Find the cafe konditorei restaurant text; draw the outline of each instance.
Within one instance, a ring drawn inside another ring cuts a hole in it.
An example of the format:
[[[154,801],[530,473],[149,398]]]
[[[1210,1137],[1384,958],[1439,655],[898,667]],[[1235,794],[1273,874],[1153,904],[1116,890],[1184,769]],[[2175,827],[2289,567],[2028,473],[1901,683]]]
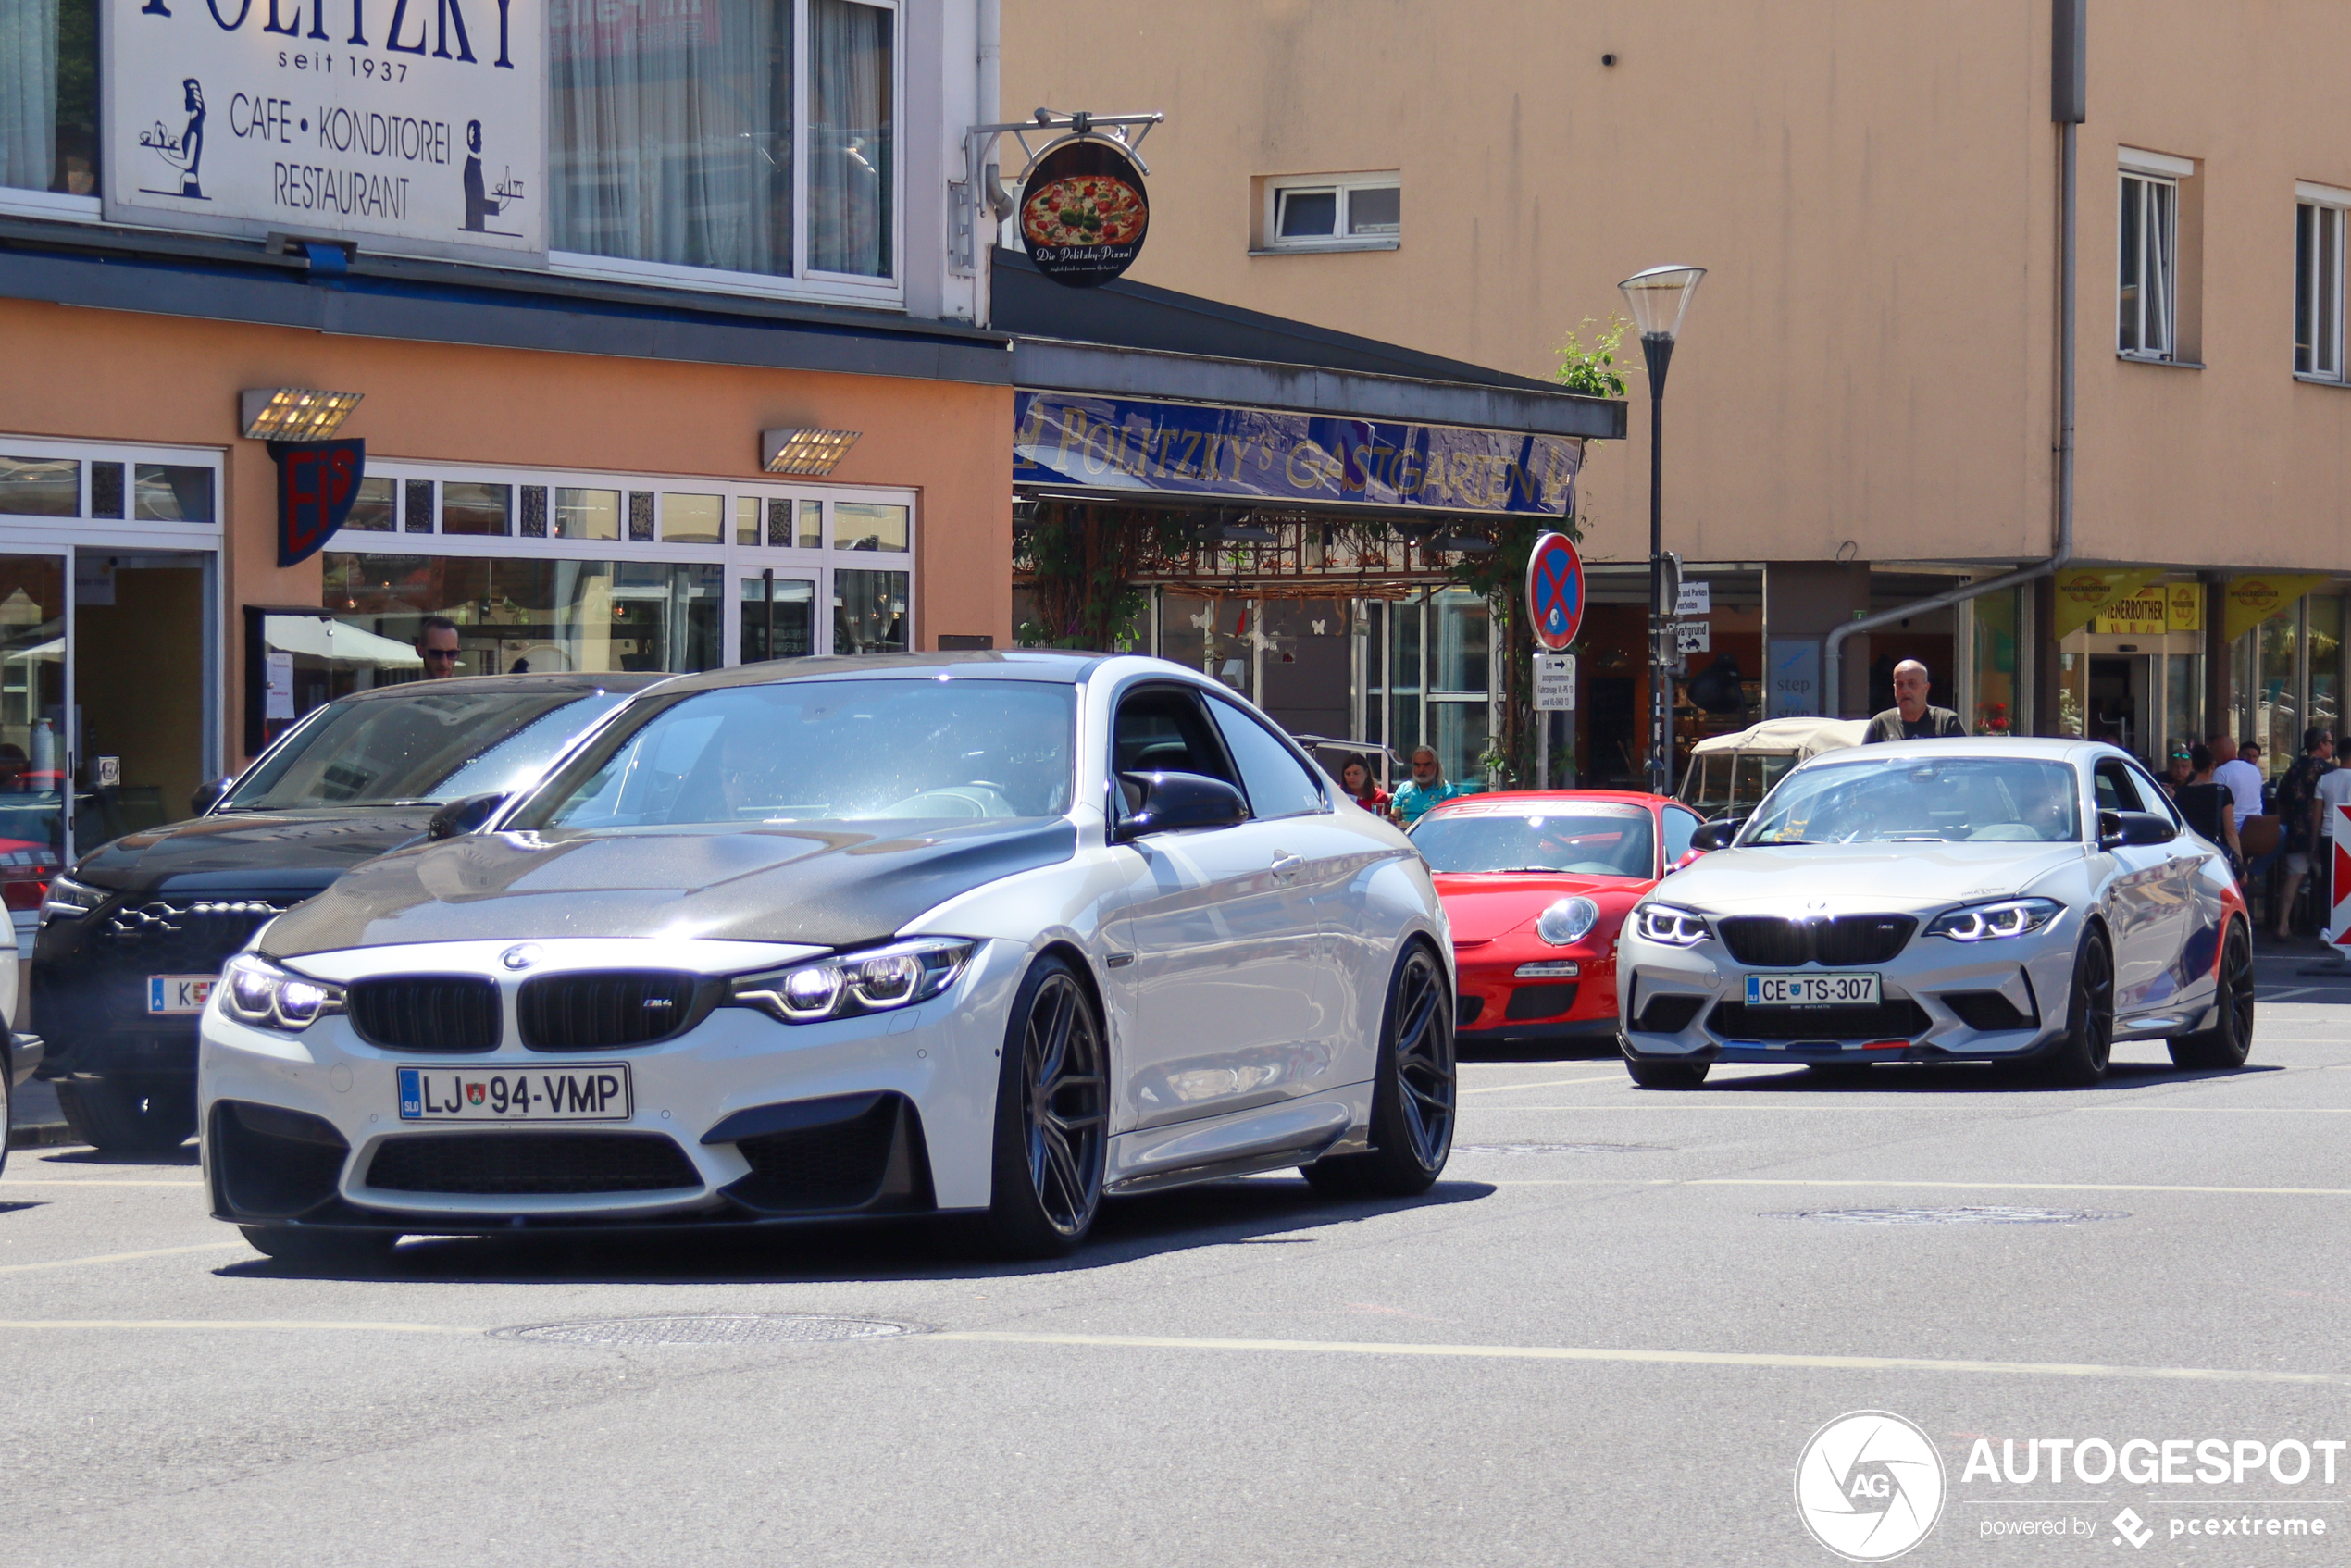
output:
[[[106,211],[114,220],[218,232],[378,240],[376,248],[429,255],[543,255],[546,248],[545,19],[541,0],[110,0]]]
[[[1138,492],[1559,516],[1569,513],[1581,450],[1573,439],[1464,428],[1322,417],[1295,412],[1093,397],[1025,391],[1015,400],[1015,482]]]

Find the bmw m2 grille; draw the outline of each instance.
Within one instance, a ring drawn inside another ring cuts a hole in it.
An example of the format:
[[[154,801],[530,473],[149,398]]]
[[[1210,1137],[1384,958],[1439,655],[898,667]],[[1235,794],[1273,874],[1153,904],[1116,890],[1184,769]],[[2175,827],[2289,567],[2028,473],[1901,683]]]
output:
[[[487,1133],[397,1135],[379,1145],[369,1164],[366,1181],[370,1188],[397,1191],[472,1195],[579,1194],[663,1190],[701,1187],[701,1176],[674,1139],[653,1133],[577,1133],[501,1130]]]
[[[485,977],[456,976],[392,976],[357,980],[346,987],[344,1006],[356,1032],[368,1043],[383,1049],[410,1052],[481,1053],[496,1050],[502,1036],[501,1003],[496,983]]]
[[[1797,919],[1774,916],[1741,915],[1722,918],[1717,924],[1722,939],[1736,962],[1751,967],[1796,967],[1811,962],[1829,966],[1885,963],[1899,953],[1916,929],[1914,917],[1893,915],[1851,915]]]
[[[533,1051],[556,1052],[603,1050],[652,1043],[685,1031],[708,1011],[707,1002],[698,1006],[699,977],[683,973],[656,971],[555,974],[535,977],[524,982],[518,995],[517,1024],[523,1044]]]

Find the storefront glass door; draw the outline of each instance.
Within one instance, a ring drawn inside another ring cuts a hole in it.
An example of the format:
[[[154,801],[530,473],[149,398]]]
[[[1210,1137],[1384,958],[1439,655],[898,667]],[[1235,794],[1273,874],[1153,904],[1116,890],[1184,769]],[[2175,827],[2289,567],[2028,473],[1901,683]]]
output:
[[[71,758],[73,849],[80,853],[116,838],[187,817],[192,795],[205,778],[205,744],[208,554],[192,552],[117,553],[82,549],[74,557],[71,678],[76,716]]]
[[[792,574],[764,567],[757,574],[740,574],[736,605],[740,619],[736,644],[740,664],[813,655],[817,650],[815,611],[817,584],[814,574]]]
[[[50,877],[67,863],[65,793],[67,765],[67,559],[63,554],[0,554],[0,894],[17,925],[31,928]]]

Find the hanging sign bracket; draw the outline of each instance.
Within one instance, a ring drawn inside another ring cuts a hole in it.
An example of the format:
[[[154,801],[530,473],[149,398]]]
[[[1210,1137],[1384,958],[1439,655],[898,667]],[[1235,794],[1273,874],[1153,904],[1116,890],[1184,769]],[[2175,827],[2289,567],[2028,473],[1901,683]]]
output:
[[[1146,175],[1151,172],[1138,151],[1151,128],[1164,121],[1163,112],[1099,115],[1086,111],[1062,112],[1039,106],[1028,121],[969,127],[964,135],[965,180],[951,183],[951,265],[956,272],[976,272],[980,251],[979,226],[1010,214],[1017,204],[1001,180],[1001,165],[995,156],[1000,138],[1011,134],[1022,147],[1024,171],[1053,146],[1071,139],[1097,138],[1115,143]],[[1039,145],[1030,143],[1032,133],[1045,138]]]

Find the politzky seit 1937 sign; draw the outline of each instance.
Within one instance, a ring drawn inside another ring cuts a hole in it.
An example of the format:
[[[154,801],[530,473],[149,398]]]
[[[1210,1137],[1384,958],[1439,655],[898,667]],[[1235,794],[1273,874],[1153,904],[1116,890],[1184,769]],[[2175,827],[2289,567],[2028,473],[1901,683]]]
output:
[[[545,253],[545,15],[541,0],[107,0],[106,217],[114,220],[218,232],[389,239],[409,254]]]
[[[1128,154],[1114,143],[1098,139],[1073,139],[1050,147],[1028,172],[1019,193],[1019,227],[1028,255],[1040,272],[1069,287],[1093,287],[1118,278],[1130,266],[1146,240],[1150,209],[1140,170]]]

